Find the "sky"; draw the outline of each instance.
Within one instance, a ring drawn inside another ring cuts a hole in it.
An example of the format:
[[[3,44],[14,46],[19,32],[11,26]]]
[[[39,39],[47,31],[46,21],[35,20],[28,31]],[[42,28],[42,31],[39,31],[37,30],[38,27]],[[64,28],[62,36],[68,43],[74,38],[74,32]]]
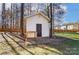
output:
[[[79,22],[79,3],[66,3],[65,5],[65,9],[67,9],[66,14],[64,20],[65,23],[70,22]],[[11,4],[6,4],[7,7],[11,6],[9,5]],[[1,9],[1,8],[0,7],[0,9]]]
[[[79,22],[79,3],[68,3],[64,5],[67,7],[67,10],[64,21],[67,22]]]

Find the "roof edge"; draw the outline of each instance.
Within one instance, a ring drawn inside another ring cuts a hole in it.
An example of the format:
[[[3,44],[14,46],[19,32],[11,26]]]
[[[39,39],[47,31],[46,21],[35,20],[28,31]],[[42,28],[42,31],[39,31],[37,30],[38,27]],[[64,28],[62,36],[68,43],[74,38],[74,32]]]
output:
[[[46,18],[50,23],[50,18],[42,13],[41,12],[37,12],[36,14],[30,16],[26,16],[23,18],[28,18],[38,15],[44,16],[42,17]]]

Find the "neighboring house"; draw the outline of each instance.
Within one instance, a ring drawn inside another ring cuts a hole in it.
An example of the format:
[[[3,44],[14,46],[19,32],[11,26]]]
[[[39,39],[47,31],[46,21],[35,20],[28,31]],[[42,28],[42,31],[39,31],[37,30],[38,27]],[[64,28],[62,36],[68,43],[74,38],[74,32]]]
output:
[[[66,30],[67,29],[65,25],[62,25],[61,28],[62,30]]]
[[[56,25],[55,27],[54,25],[54,29],[58,30],[62,28],[61,27],[60,25]]]
[[[64,25],[62,25],[58,26],[60,25],[56,26],[55,25],[54,29],[59,30],[66,30],[66,26]]]
[[[66,25],[66,29],[69,30],[79,30],[79,23],[67,23],[69,24],[64,24],[65,27]]]
[[[67,30],[79,30],[79,23],[66,23],[68,24],[64,24],[59,27],[60,26],[56,26],[55,29]]]
[[[36,13],[36,14],[31,16],[25,17],[26,24],[25,22],[26,26],[25,24],[26,28],[26,32],[27,38],[40,37],[49,37],[49,33],[50,29],[49,31],[50,27],[50,22],[49,24],[50,19],[42,13]]]

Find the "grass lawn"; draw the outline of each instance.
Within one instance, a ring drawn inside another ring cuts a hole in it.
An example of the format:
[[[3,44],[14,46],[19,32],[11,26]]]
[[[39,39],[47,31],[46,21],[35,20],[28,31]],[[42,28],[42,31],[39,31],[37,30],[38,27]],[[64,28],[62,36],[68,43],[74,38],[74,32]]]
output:
[[[76,40],[79,40],[79,33],[69,32],[61,32],[57,33],[56,31],[55,35],[61,36],[69,38]]]
[[[70,33],[66,32],[61,32],[63,33],[55,33],[55,35],[64,37],[69,38],[71,38],[69,40],[67,39],[69,41],[65,41],[63,45],[64,45],[66,50],[63,51],[66,51],[67,49],[67,53],[69,50],[70,54],[78,54],[79,56],[79,33],[72,33],[68,32]],[[67,47],[67,48],[66,49],[66,47]]]

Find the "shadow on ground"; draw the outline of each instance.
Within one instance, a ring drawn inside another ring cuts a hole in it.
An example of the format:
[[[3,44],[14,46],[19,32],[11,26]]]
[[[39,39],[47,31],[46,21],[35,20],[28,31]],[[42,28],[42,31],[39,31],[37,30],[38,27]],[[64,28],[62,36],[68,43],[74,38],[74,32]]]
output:
[[[63,54],[68,55],[78,55],[79,53],[79,40],[76,40],[63,37],[57,37],[56,35],[56,39],[54,43],[54,39],[51,43],[47,44],[46,45],[52,48],[56,48],[58,50]],[[61,42],[58,42],[59,41]]]
[[[54,39],[45,38],[31,39],[26,40],[31,43],[33,43],[27,46],[28,47],[32,48],[31,47],[33,48],[34,47],[39,47],[44,49],[47,50],[51,51],[53,54],[53,52],[59,54],[60,55],[64,54],[62,55],[78,55],[79,53],[79,40],[76,40],[68,38],[57,36],[56,35]],[[59,52],[53,50],[53,48],[59,51]],[[50,47],[48,48],[45,47]],[[47,44],[47,42],[48,42],[48,43]],[[52,49],[49,49],[50,48]],[[62,53],[59,53],[60,52]]]
[[[44,49],[48,50],[52,52],[54,52],[60,55],[61,55],[62,52],[63,55],[78,55],[79,53],[79,40],[69,39],[70,38],[60,37],[57,36],[53,39],[52,39],[50,43],[40,44],[33,44],[32,47],[33,45],[36,46],[42,45],[40,46],[41,47]],[[55,51],[44,47],[45,46],[42,47],[43,44],[44,45],[48,47],[50,48],[54,48],[61,52],[61,53],[59,53]],[[49,40],[50,40],[50,39],[49,38]],[[38,39],[38,41],[39,41],[39,40]],[[37,43],[38,43],[38,42],[37,41]]]

